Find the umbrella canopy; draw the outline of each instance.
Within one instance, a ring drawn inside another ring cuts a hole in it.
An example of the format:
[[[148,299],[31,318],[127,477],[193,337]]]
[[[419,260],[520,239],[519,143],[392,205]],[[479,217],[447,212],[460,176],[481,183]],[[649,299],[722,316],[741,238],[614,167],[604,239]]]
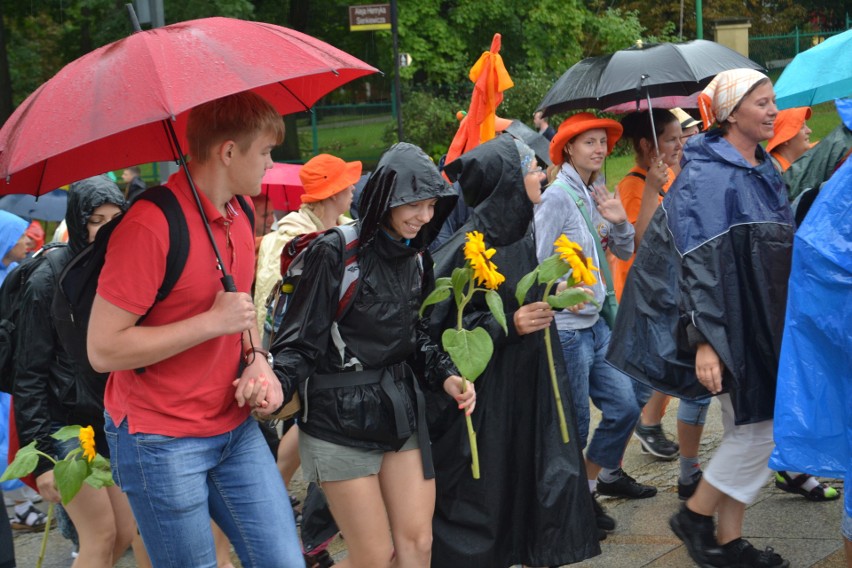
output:
[[[28,194],[6,195],[0,199],[0,210],[4,210],[27,219],[36,219],[48,221],[59,221],[65,218],[67,203],[67,191],[59,189],[49,192],[37,197]]]
[[[503,101],[503,92],[514,85],[499,53],[501,45],[501,36],[498,32],[493,37],[490,50],[483,53],[471,69],[469,75],[470,80],[475,83],[469,110],[461,122],[448,150],[445,163],[449,163],[468,150],[495,137],[496,108]]]
[[[375,68],[321,41],[301,33],[270,24],[216,17],[189,21],[137,33],[93,51],[67,65],[32,94],[19,106],[0,131],[0,193],[39,193],[91,175],[136,164],[177,159],[176,147],[168,131],[171,125],[181,134],[188,110],[202,103],[249,89],[269,100],[281,114],[305,110],[328,92],[356,78],[376,72]],[[134,76],[134,89],[115,78]]]
[[[681,43],[641,44],[604,56],[588,58],[576,63],[561,76],[543,99],[538,108],[546,116],[567,111],[591,108],[602,109],[648,97],[652,98],[670,96],[688,97],[704,88],[715,75],[724,70],[739,68],[762,69],[758,64],[728,48],[709,40],[695,40]]]
[[[651,98],[651,102],[652,108],[672,109],[675,108],[698,108],[698,96],[701,91],[697,91],[689,96],[666,96]],[[640,99],[614,105],[603,109],[604,112],[616,114],[625,114],[637,111],[644,111],[648,110],[649,106],[647,97]]]
[[[299,175],[302,165],[298,164],[275,163],[271,169],[267,170],[261,182],[262,194],[268,196],[275,210],[282,211],[293,211],[298,210],[301,204],[300,196],[305,192]]]
[[[852,29],[833,36],[818,45],[798,54],[784,70],[775,85],[776,100],[779,109],[814,105],[834,99],[852,96]]]

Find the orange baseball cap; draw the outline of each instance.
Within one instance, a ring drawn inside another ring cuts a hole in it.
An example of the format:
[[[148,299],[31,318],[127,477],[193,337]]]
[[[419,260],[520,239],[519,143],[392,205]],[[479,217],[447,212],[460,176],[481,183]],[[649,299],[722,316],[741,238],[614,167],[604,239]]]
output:
[[[766,151],[770,152],[780,145],[792,139],[802,128],[805,123],[812,115],[812,109],[809,107],[797,107],[779,111],[774,122],[774,136],[767,142]]]
[[[360,179],[363,164],[359,161],[348,162],[329,154],[319,154],[307,162],[299,171],[299,177],[303,185],[305,192],[301,197],[303,203],[317,202],[332,196],[352,185]]]

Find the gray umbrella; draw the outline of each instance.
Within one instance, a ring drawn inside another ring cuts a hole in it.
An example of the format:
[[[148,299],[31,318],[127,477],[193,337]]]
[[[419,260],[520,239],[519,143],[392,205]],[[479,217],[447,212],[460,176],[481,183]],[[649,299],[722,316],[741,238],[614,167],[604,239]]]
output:
[[[54,190],[38,197],[27,194],[11,194],[0,198],[0,209],[8,211],[29,220],[36,219],[50,221],[60,221],[65,217],[67,202],[67,190]]]
[[[550,142],[538,132],[519,120],[515,119],[511,123],[504,131],[515,138],[524,142],[535,152],[537,158],[549,167],[553,165],[549,155],[549,148]]]

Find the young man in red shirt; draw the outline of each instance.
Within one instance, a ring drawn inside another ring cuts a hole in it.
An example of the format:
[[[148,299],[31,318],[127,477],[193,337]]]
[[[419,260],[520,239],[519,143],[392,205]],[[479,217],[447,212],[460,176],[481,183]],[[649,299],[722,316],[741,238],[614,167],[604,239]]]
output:
[[[155,567],[217,566],[209,519],[213,519],[232,541],[244,567],[291,567],[303,564],[287,495],[272,455],[250,413],[268,414],[281,406],[285,397],[260,345],[250,290],[254,268],[254,237],[251,224],[236,197],[258,195],[264,171],[272,167],[270,151],[284,139],[282,118],[268,102],[253,93],[239,93],[198,106],[190,112],[187,128],[191,160],[188,166],[225,267],[234,279],[238,292],[223,292],[217,260],[183,170],[173,175],[167,184],[178,200],[188,223],[190,246],[185,268],[169,296],[154,302],[166,270],[169,233],[166,218],[158,206],[144,200],[133,207],[111,237],[90,320],[88,340],[89,355],[94,368],[111,372],[105,393],[106,429],[115,480],[128,496],[142,536]],[[143,324],[136,324],[148,312]]]

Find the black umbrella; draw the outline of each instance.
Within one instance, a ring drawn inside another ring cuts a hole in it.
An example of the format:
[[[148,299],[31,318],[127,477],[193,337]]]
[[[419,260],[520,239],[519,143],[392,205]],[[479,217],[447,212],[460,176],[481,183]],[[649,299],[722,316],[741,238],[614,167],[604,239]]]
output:
[[[60,189],[45,193],[38,197],[27,194],[11,194],[0,198],[0,209],[13,213],[19,216],[30,220],[35,219],[50,221],[59,221],[65,218],[67,202],[67,191]]]
[[[640,41],[632,47],[604,56],[587,58],[575,64],[560,77],[537,108],[546,116],[571,110],[592,108],[603,109],[622,103],[647,99],[649,108],[651,98],[671,96],[688,96],[702,89],[720,72],[731,69],[748,68],[765,71],[759,64],[720,44],[705,39],[678,43],[644,44]]]

